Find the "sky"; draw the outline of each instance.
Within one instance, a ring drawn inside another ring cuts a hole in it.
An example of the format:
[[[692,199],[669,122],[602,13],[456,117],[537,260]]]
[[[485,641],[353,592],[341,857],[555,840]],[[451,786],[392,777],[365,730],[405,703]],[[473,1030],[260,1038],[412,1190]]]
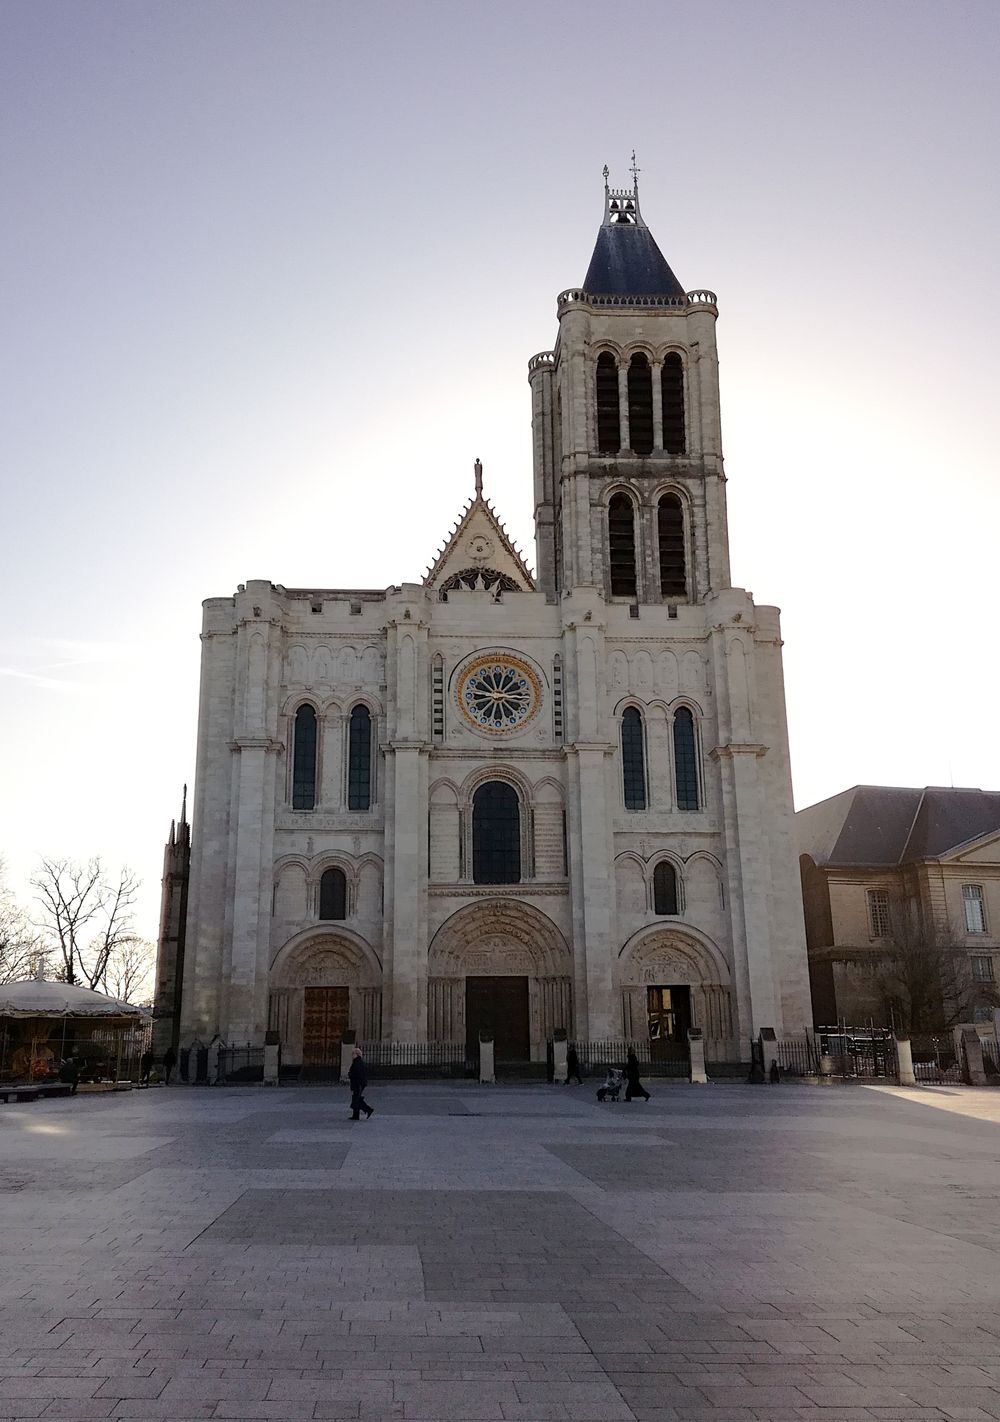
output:
[[[620,185],[637,150],[643,214],[684,287],[716,290],[733,580],[782,610],[795,803],[802,807],[856,783],[1000,786],[997,536],[1000,523],[998,360],[998,39],[1000,12],[993,0],[644,3],[255,0],[6,0],[0,8],[0,326],[2,531],[0,653],[0,847],[11,886],[22,895],[39,853],[127,863],[144,879],[137,927],[156,937],[163,841],[194,771],[201,603],[255,577],[295,586],[383,586],[420,579],[472,491],[472,461],[484,460],[486,493],[533,564],[528,357],[555,342],[557,293],[583,279],[603,211],[603,164]]]

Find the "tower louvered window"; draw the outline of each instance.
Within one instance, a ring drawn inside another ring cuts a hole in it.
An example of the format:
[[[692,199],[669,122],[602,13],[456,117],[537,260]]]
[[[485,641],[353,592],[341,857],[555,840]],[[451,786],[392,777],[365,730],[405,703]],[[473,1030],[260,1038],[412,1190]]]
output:
[[[628,395],[630,444],[633,452],[642,456],[652,453],[653,445],[652,374],[647,356],[637,352],[630,361],[628,372]]]
[[[310,810],[315,807],[316,794],[317,738],[317,718],[315,709],[307,703],[300,706],[295,714],[293,748],[292,809]]]
[[[597,451],[604,453],[617,453],[621,447],[618,369],[614,356],[609,352],[603,352],[598,358],[596,368]]]
[[[320,883],[319,919],[324,920],[344,920],[346,916],[346,876],[340,868],[331,868],[323,872]]]
[[[646,793],[644,755],[644,734],[641,714],[636,707],[627,707],[622,715],[621,736],[623,791],[625,808],[629,810],[646,810]]]
[[[634,507],[630,498],[624,494],[615,494],[610,501],[608,515],[610,584],[612,596],[635,596],[637,589],[635,546]]]
[[[498,781],[490,781],[478,788],[473,797],[473,881],[478,884],[518,883],[521,877],[520,810],[517,793],[511,785]]]
[[[684,454],[686,449],[684,389],[684,373],[682,357],[676,352],[669,352],[663,361],[661,376],[663,437],[664,449],[670,454]]]
[[[660,585],[661,594],[664,598],[685,597],[687,592],[683,506],[678,495],[666,494],[659,501],[657,514],[658,530]]]
[[[680,707],[674,715],[673,736],[677,805],[680,810],[699,810],[699,795],[694,717],[688,707]]]
[[[372,725],[370,712],[366,706],[359,704],[352,709],[349,722],[348,747],[348,808],[352,810],[368,810],[371,804],[372,734]]]
[[[674,866],[665,860],[655,865],[653,886],[654,902],[654,912],[658,915],[677,915],[679,911],[678,906],[677,876]]]

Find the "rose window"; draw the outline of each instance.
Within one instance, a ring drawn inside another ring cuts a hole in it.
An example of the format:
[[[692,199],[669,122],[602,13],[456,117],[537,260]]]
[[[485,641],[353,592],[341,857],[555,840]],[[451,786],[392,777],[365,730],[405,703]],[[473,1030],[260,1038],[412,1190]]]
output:
[[[457,695],[459,707],[466,719],[479,729],[494,734],[513,731],[526,724],[535,714],[540,703],[540,690],[537,676],[527,664],[508,656],[480,657],[465,670],[458,682]]]

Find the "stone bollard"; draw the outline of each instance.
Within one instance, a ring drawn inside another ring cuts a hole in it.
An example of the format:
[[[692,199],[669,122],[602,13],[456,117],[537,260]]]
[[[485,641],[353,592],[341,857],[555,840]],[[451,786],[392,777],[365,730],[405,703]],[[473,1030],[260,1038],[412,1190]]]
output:
[[[268,1030],[265,1035],[262,1085],[269,1086],[275,1086],[279,1085],[280,1063],[280,1040],[278,1032]]]
[[[695,1084],[707,1084],[708,1080],[705,1065],[705,1054],[703,1034],[701,1028],[689,1028],[687,1033],[690,1057],[690,1083]]]
[[[479,1045],[479,1080],[480,1084],[495,1084],[494,1049],[494,1038],[481,1034]]]
[[[356,1030],[347,1028],[343,1033],[341,1046],[340,1061],[340,1084],[346,1084],[349,1080],[349,1072],[353,1057],[353,1053],[356,1043]]]
[[[220,1052],[225,1044],[217,1034],[210,1043],[207,1054],[207,1082],[211,1085],[219,1084],[219,1064]]]
[[[568,1080],[568,1046],[567,1033],[565,1029],[556,1029],[554,1033],[553,1048],[553,1081],[557,1084],[566,1084]]]
[[[916,1086],[916,1080],[913,1067],[911,1041],[908,1037],[897,1036],[895,1040],[898,1069],[898,1081],[901,1086]]]
[[[960,1031],[962,1073],[964,1083],[974,1086],[987,1086],[987,1081],[983,1057],[982,1044],[978,1033],[974,1027],[962,1027]]]

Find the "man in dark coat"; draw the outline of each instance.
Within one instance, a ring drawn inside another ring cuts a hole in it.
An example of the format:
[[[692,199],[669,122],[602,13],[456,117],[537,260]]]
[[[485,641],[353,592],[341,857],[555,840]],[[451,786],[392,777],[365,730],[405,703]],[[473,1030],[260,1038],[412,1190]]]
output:
[[[627,1083],[625,1097],[626,1102],[630,1102],[635,1095],[640,1095],[645,1100],[649,1100],[650,1096],[640,1082],[640,1065],[634,1050],[630,1049],[626,1061],[626,1075]]]
[[[577,1083],[582,1085],[582,1078],[580,1072],[580,1066],[578,1054],[575,1045],[570,1045],[567,1052],[567,1068],[566,1085],[570,1084],[571,1080],[575,1079]]]
[[[140,1085],[148,1088],[152,1068],[155,1063],[155,1056],[151,1049],[147,1048],[140,1057]]]
[[[169,1087],[171,1074],[177,1062],[177,1055],[172,1045],[167,1048],[163,1056],[162,1063],[164,1075],[164,1084]]]
[[[349,1081],[352,1093],[351,1102],[351,1119],[357,1122],[360,1118],[360,1110],[364,1111],[367,1119],[373,1114],[373,1108],[364,1100],[364,1093],[368,1082],[366,1069],[362,1053],[360,1048],[355,1047],[352,1054],[352,1061],[349,1070]]]

